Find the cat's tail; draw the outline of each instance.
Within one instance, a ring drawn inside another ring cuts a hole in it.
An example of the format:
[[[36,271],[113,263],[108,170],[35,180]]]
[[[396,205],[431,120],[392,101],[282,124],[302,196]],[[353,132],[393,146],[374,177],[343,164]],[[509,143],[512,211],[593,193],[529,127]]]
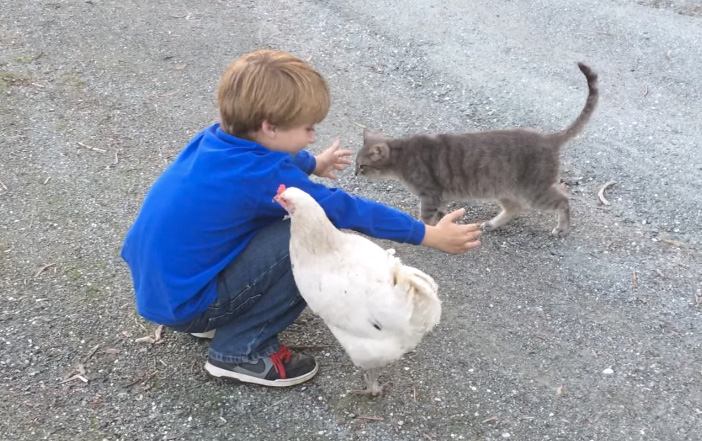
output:
[[[584,107],[580,114],[572,124],[567,128],[551,135],[558,141],[557,145],[561,145],[580,133],[590,118],[597,104],[599,96],[598,85],[598,76],[596,72],[583,63],[578,63],[578,66],[587,79],[589,93]]]

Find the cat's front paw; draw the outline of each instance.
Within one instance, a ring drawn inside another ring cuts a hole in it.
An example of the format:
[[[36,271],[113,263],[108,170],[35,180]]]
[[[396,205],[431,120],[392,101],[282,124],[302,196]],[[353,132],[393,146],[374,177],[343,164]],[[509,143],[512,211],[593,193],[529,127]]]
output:
[[[421,220],[425,225],[432,226],[436,226],[437,222],[437,219],[433,216],[427,219],[423,218]]]
[[[565,237],[569,234],[570,230],[570,228],[556,227],[551,231],[551,234],[555,237],[561,238]]]
[[[494,231],[497,227],[490,221],[484,221],[480,226],[481,230],[489,232]]]

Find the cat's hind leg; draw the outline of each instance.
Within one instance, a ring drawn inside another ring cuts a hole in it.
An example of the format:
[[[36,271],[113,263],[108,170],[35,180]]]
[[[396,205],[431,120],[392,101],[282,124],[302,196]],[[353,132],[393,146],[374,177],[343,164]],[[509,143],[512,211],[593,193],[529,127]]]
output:
[[[555,184],[538,197],[533,203],[533,207],[541,211],[554,212],[558,214],[558,224],[552,231],[552,235],[558,237],[565,237],[570,231],[570,212],[568,195],[564,191],[560,184]]]
[[[492,231],[504,225],[514,218],[522,209],[522,207],[519,203],[509,199],[500,199],[499,201],[502,207],[502,211],[492,219],[483,223],[482,228],[487,231]]]

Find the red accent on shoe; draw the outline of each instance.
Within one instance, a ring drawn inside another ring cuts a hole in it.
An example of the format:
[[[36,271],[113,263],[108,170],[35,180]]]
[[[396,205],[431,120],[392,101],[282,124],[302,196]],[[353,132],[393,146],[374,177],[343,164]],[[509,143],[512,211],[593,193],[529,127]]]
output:
[[[275,353],[270,356],[272,362],[274,367],[279,374],[281,379],[286,379],[286,374],[284,366],[284,361],[286,363],[290,361],[291,355],[290,351],[287,346],[281,345],[280,349]]]

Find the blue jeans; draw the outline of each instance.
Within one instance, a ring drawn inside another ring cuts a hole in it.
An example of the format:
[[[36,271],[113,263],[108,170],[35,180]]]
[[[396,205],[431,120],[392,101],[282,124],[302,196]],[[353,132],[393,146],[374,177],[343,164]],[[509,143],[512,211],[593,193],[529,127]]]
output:
[[[290,220],[285,220],[273,224],[260,231],[239,256],[220,273],[218,279],[218,296],[215,302],[200,316],[188,323],[172,328],[184,332],[203,332],[217,329],[209,349],[209,358],[228,363],[255,362],[280,350],[278,334],[292,323],[304,310],[306,303],[300,295],[294,280],[289,256]]]

